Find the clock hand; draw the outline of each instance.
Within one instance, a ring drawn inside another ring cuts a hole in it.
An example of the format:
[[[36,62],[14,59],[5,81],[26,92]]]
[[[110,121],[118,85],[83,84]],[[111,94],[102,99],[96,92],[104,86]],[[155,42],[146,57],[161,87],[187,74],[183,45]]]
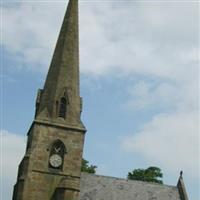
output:
[[[56,148],[55,146],[54,150],[55,148],[56,153],[59,153],[61,148],[62,147]]]

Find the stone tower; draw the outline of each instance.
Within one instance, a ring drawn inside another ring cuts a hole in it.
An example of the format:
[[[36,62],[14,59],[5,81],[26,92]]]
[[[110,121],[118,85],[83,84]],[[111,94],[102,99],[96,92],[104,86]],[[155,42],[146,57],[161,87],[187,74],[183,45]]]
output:
[[[79,56],[78,23],[78,0],[69,0],[69,4],[64,19],[56,46],[49,70],[43,90],[39,90],[36,102],[36,109],[35,118],[28,132],[28,138],[26,152],[19,166],[18,173],[17,182],[14,187],[13,200],[79,200],[82,153],[83,151],[84,137],[86,130],[80,119],[81,109],[82,104],[79,92]]]

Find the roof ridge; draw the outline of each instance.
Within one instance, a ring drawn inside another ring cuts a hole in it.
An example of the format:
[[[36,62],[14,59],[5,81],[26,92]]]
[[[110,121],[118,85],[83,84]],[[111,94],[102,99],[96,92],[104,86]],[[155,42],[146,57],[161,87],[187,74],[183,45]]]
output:
[[[157,183],[153,182],[142,181],[138,180],[130,180],[125,178],[119,177],[109,176],[105,175],[93,174],[85,172],[80,173],[83,174],[84,174],[88,176],[93,176],[105,178],[120,180],[123,180],[127,182],[134,182],[143,183],[151,185],[155,185],[163,187],[162,186],[164,187],[177,188],[177,186],[162,184]]]

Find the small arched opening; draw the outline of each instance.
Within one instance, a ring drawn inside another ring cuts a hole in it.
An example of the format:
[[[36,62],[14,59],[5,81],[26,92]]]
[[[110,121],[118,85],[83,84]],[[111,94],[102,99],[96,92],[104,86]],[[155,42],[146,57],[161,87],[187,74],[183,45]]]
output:
[[[60,100],[59,115],[58,116],[65,119],[66,118],[67,106],[67,102],[65,97],[62,97]]]

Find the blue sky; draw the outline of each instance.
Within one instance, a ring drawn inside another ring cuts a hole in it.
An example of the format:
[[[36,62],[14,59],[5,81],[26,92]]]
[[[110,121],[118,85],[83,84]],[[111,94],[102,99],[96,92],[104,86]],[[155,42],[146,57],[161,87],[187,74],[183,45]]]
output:
[[[105,1],[82,1],[80,3],[80,60],[81,82],[81,95],[83,99],[83,108],[82,119],[87,129],[84,151],[84,157],[92,163],[98,166],[97,174],[121,177],[126,177],[127,173],[136,168],[146,168],[153,165],[160,167],[164,174],[164,183],[171,185],[176,185],[180,170],[184,170],[184,177],[190,200],[200,199],[199,147],[199,121],[198,117],[199,55],[199,29],[198,3],[194,1]],[[5,1],[1,6],[2,16],[2,28],[1,53],[2,66],[1,77],[2,83],[1,99],[2,105],[1,110],[3,114],[1,130],[2,134],[2,160],[1,164],[3,168],[3,200],[11,200],[12,187],[16,180],[17,166],[23,155],[26,141],[26,133],[33,119],[36,93],[38,88],[42,88],[49,65],[66,7],[68,1]]]

